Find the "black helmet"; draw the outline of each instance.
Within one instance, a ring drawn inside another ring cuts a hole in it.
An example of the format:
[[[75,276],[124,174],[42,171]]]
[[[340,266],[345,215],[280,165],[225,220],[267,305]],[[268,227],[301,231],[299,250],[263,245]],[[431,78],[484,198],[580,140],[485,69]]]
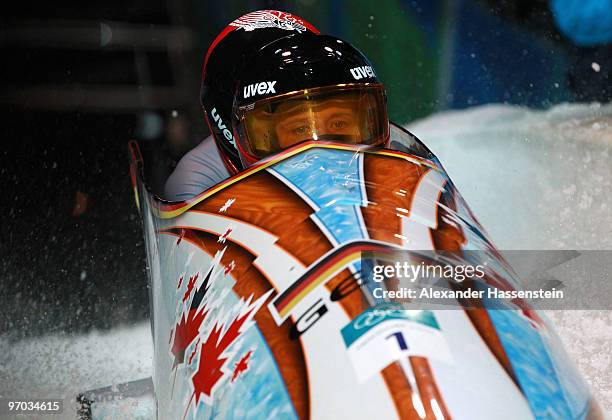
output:
[[[250,56],[248,66],[243,66],[235,77],[237,82],[232,113],[232,123],[240,157],[244,167],[249,166],[265,156],[306,140],[327,140],[381,146],[388,144],[389,129],[385,92],[370,63],[359,51],[346,42],[331,36],[303,33],[287,35],[264,46]]]
[[[300,18],[285,12],[270,10],[260,10],[242,16],[231,23],[220,33],[210,46],[204,61],[200,97],[210,129],[226,165],[232,174],[241,170],[241,163],[233,136],[231,124],[231,110],[237,75],[241,66],[248,62],[248,57],[253,53],[268,44],[291,33],[298,34],[313,34],[318,32],[312,25]]]

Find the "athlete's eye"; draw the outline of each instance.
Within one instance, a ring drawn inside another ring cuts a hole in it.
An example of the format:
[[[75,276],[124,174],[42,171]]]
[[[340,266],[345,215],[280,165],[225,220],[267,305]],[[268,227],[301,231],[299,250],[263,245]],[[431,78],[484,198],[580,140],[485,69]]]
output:
[[[308,131],[308,127],[304,125],[302,126],[296,127],[292,129],[292,132],[293,134],[298,136],[306,134]]]
[[[348,124],[346,121],[342,120],[333,120],[331,124],[331,128],[336,130],[340,130],[345,128],[349,125]]]

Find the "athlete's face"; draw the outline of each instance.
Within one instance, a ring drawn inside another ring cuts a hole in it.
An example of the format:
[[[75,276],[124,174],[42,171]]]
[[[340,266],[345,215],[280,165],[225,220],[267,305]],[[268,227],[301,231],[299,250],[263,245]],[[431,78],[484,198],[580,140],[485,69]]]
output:
[[[344,100],[335,99],[321,102],[314,107],[309,106],[307,101],[285,104],[281,105],[277,111],[275,128],[277,140],[280,148],[284,149],[300,142],[317,138],[323,135],[342,135],[357,139],[359,134],[358,118],[354,109]]]

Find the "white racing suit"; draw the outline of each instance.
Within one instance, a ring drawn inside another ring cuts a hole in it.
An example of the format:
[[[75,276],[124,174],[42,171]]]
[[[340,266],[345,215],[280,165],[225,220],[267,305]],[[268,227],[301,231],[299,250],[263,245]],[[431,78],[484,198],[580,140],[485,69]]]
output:
[[[213,138],[209,136],[198,145],[183,156],[175,169],[166,182],[164,191],[165,193],[165,198],[171,201],[184,201],[195,196],[216,184],[230,177],[230,173],[223,162]]]

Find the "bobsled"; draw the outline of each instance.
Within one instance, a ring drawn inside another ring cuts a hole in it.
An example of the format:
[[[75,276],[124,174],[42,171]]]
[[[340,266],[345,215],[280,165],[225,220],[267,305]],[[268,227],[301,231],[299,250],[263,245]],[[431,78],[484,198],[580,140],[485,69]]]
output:
[[[143,179],[143,160],[136,143],[130,143],[131,173],[136,202],[142,218],[147,254],[154,356],[153,386],[158,419],[262,418],[287,419],[554,419],[598,419],[603,417],[583,378],[575,369],[546,318],[518,297],[503,304],[487,305],[484,297],[450,297],[451,305],[424,304],[399,292],[426,286],[385,271],[376,271],[376,266],[401,267],[399,260],[424,267],[442,259],[452,268],[486,258],[481,277],[459,283],[439,277],[432,280],[438,288],[455,292],[461,288],[517,290],[521,283],[453,185],[439,160],[413,135],[392,124],[391,149],[318,141],[302,143],[272,156],[184,202],[167,202],[153,195]],[[384,280],[373,278],[375,273],[387,275]]]

